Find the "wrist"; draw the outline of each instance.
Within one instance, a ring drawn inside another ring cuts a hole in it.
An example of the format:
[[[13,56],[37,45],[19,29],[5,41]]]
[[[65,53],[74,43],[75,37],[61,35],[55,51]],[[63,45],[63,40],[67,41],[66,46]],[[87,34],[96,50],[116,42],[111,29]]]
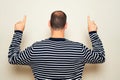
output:
[[[97,33],[97,31],[90,31],[89,34]]]
[[[15,34],[16,32],[23,33],[23,31],[19,30],[14,30]]]

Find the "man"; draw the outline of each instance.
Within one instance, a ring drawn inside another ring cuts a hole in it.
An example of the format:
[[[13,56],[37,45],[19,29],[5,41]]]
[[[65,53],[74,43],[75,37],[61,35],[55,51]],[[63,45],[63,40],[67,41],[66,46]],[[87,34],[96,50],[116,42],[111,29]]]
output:
[[[28,65],[31,67],[34,74],[35,80],[81,80],[82,78],[82,74],[84,67],[86,63],[102,63],[106,60],[105,59],[104,49],[101,41],[97,34],[97,27],[95,23],[95,22],[90,20],[90,17],[88,17],[88,29],[90,38],[92,43],[93,49],[94,50],[89,49],[84,45],[82,43],[71,41],[65,38],[64,37],[64,33],[67,26],[66,21],[67,17],[65,13],[62,11],[56,11],[51,14],[51,18],[49,24],[51,31],[51,37],[49,38],[35,43],[31,46],[22,51],[20,51],[20,45],[22,37],[22,34],[24,30],[26,21],[26,17],[24,17],[23,21],[21,21],[15,24],[15,31],[12,42],[9,49],[9,55],[8,53],[9,63],[11,64]]]

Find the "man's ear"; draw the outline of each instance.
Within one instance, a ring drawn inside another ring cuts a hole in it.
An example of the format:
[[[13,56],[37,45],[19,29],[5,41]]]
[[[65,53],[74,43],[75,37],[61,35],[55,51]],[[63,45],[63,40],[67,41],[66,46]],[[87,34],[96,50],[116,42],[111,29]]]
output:
[[[48,27],[51,28],[50,19],[48,22]]]
[[[64,29],[67,29],[68,25],[66,21],[66,23]]]

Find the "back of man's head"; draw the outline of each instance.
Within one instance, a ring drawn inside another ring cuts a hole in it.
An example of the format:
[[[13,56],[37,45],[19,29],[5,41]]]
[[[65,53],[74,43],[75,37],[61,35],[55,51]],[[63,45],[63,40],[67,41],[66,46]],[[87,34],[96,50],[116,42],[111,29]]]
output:
[[[52,29],[59,30],[60,29],[64,29],[64,28],[66,24],[66,18],[67,18],[66,14],[62,11],[54,11],[51,15],[50,24]]]

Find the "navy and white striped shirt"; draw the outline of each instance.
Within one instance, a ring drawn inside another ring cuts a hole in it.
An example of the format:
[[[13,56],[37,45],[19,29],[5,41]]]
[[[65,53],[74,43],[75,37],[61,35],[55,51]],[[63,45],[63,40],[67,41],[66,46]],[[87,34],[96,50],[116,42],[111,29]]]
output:
[[[47,79],[49,80],[54,79],[69,80],[73,80],[77,79],[81,80],[84,67],[86,63],[102,63],[105,61],[105,57],[104,50],[102,43],[97,34],[95,31],[89,32],[89,34],[92,44],[93,49],[89,49],[84,45],[83,44],[78,42],[74,42],[64,38],[50,38],[40,41],[36,42],[31,46],[22,51],[20,51],[20,45],[22,37],[22,32],[20,31],[15,31],[11,44],[9,48],[9,55],[8,53],[9,63],[11,64],[28,65],[31,67],[34,74],[35,80],[43,80]]]

